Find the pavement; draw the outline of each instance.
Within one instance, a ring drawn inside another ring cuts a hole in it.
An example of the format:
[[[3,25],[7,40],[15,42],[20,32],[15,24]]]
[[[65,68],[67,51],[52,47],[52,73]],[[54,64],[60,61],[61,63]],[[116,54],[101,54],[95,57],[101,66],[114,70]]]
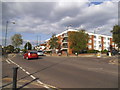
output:
[[[101,57],[97,57],[97,55],[93,54],[79,54],[78,56],[74,55],[68,55],[70,56],[64,55],[62,55],[60,56],[56,54],[53,54],[52,56],[49,54],[45,54],[45,56],[52,57],[87,57],[100,58],[98,59],[103,58],[107,58],[107,62],[110,64],[120,65],[120,55],[110,56],[105,55],[107,54],[101,54]]]

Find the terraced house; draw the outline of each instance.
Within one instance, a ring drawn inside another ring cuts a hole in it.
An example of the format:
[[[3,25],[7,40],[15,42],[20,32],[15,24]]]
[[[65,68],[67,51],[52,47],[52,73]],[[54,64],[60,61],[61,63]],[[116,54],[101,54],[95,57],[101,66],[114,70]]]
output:
[[[99,34],[97,34],[86,32],[89,36],[89,39],[87,45],[89,50],[99,50],[99,51],[107,49],[105,50],[109,50],[110,46],[111,45],[114,49],[116,46],[117,45],[113,42],[112,37],[112,36],[103,35]],[[72,32],[76,32],[79,30],[69,29],[55,36],[58,37],[59,40],[58,41],[60,44],[62,53],[64,53],[69,52],[67,53],[72,54],[72,49],[70,47],[70,42],[68,40],[68,33],[72,31]],[[50,39],[49,39],[47,40],[46,41],[46,50],[50,50],[50,46],[49,43]]]

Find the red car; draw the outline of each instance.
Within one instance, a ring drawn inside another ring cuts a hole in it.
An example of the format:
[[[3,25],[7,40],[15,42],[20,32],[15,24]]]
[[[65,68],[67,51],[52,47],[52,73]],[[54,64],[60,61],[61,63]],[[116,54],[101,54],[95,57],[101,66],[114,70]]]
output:
[[[23,58],[28,60],[29,59],[38,58],[38,55],[36,51],[29,51],[23,55]]]

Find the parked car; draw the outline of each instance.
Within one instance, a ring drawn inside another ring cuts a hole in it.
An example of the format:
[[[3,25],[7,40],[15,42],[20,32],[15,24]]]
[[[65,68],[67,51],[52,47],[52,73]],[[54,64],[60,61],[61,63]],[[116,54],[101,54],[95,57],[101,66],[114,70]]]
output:
[[[28,60],[29,59],[38,58],[38,56],[37,51],[30,51],[26,52],[23,56],[23,58]]]
[[[38,51],[37,52],[38,56],[43,56],[44,54],[45,53],[41,50],[40,50]]]
[[[112,49],[112,53],[111,51],[112,55],[118,55],[119,53],[119,51],[115,49]]]

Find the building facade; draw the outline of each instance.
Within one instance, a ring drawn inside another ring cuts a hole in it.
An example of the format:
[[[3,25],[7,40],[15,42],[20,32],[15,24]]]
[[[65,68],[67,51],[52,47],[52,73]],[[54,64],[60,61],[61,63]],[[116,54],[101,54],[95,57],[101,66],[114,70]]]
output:
[[[97,50],[101,51],[107,49],[105,50],[109,50],[110,46],[110,45],[115,48],[116,46],[114,42],[112,40],[112,36],[103,35],[99,34],[97,34],[86,32],[88,34],[89,38],[87,45],[89,50]],[[61,47],[61,51],[64,53],[66,53],[66,52],[70,54],[72,54],[72,49],[70,49],[70,42],[68,40],[68,33],[72,31],[73,32],[78,32],[78,30],[70,29],[69,29],[55,36],[58,37],[59,41],[57,42],[60,43]],[[49,39],[47,40],[46,41],[46,45],[47,43],[46,48],[47,50],[51,50],[48,48],[50,47],[49,42],[50,39]]]

